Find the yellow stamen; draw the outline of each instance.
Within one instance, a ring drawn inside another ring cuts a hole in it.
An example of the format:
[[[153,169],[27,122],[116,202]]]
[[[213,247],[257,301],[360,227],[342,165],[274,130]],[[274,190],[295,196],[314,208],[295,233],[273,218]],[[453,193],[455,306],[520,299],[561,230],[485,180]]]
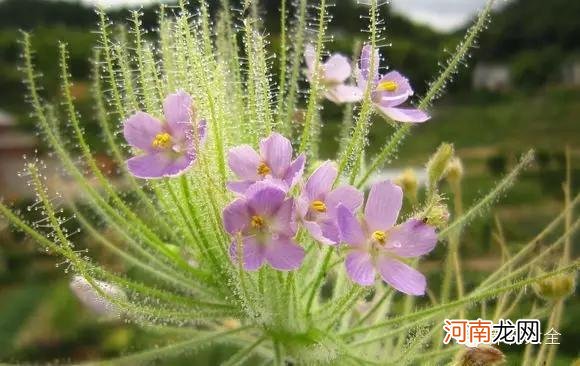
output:
[[[256,229],[261,229],[264,225],[264,220],[261,216],[255,215],[251,217],[251,226]]]
[[[261,163],[260,163],[257,169],[257,173],[260,175],[265,176],[271,172],[271,169],[263,162]]]
[[[386,91],[391,92],[395,91],[398,87],[398,84],[394,81],[392,81],[388,80],[390,81],[385,81],[380,83],[377,87],[376,90],[379,91]]]
[[[316,211],[322,213],[323,213],[327,211],[327,208],[324,202],[317,200],[316,200],[311,203],[311,208]]]
[[[157,149],[165,149],[171,146],[172,140],[172,138],[170,134],[166,133],[160,133],[158,134],[157,134],[152,142],[152,146]]]
[[[384,244],[386,239],[386,235],[385,232],[381,231],[374,231],[372,234],[373,239],[382,244]]]

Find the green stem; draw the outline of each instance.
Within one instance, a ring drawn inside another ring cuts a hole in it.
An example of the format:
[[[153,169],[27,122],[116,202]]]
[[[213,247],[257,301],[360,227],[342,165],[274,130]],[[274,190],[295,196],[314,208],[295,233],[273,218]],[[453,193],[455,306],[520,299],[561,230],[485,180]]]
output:
[[[305,316],[309,319],[312,305],[315,297],[319,290],[321,283],[325,276],[328,265],[332,256],[333,252],[332,248],[327,248],[326,253],[321,266],[316,276],[313,284],[306,304],[305,311]]]
[[[163,347],[152,349],[113,359],[96,362],[83,363],[79,365],[87,366],[108,365],[112,366],[125,365],[129,366],[134,365],[140,365],[148,363],[154,360],[162,360],[165,362],[174,357],[191,352],[197,348],[215,343],[226,342],[230,336],[252,328],[248,327],[242,327],[232,330],[209,333],[204,336],[180,342],[173,343]]]
[[[517,176],[521,173],[522,170],[532,162],[534,155],[533,150],[530,150],[523,156],[517,166],[484,197],[480,200],[466,212],[466,214],[456,220],[446,228],[439,233],[439,238],[442,239],[447,237],[456,230],[460,230],[469,221],[481,213],[508,188],[513,185]]]
[[[258,339],[253,343],[235,353],[232,357],[222,364],[222,366],[234,366],[238,365],[240,366],[244,364],[244,363],[249,357],[255,348],[257,348],[261,343],[265,341],[266,337],[262,335],[262,337]]]

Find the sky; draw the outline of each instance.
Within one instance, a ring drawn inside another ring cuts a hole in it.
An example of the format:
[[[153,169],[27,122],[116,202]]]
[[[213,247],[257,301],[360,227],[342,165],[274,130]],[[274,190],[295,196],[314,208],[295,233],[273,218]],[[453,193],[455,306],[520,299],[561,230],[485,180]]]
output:
[[[452,31],[466,24],[477,12],[484,4],[487,0],[391,0],[392,7],[397,12],[408,17],[415,22],[419,24],[424,24],[441,31]],[[82,0],[84,3],[97,4],[105,6],[137,6],[160,1],[152,0]]]
[[[440,31],[452,31],[461,27],[467,23],[485,4],[487,0],[391,0],[392,7],[395,11],[408,17],[416,23],[428,25]]]

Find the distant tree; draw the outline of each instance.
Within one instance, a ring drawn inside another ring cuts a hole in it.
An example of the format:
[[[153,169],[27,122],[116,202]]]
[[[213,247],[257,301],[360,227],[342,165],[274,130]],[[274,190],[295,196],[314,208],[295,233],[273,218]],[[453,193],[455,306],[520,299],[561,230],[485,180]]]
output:
[[[504,8],[493,17],[493,25],[481,35],[479,49],[477,53],[478,59],[490,59],[494,60],[508,58],[519,52],[557,46],[566,51],[580,50],[580,23],[578,19],[580,12],[580,1],[568,0],[552,0],[548,2],[541,0],[514,0],[506,4]]]

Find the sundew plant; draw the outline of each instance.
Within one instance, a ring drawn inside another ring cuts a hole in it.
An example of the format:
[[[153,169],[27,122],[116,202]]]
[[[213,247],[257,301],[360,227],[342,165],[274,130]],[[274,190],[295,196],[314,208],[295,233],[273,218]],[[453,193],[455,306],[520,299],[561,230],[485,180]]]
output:
[[[286,365],[491,364],[502,361],[503,354],[493,346],[470,349],[443,341],[443,319],[542,318],[546,327],[559,325],[566,296],[572,291],[579,262],[571,257],[571,236],[580,224],[572,215],[580,198],[573,197],[567,179],[565,210],[528,244],[511,247],[501,235],[501,223],[497,222],[497,237],[502,249],[502,263],[480,283],[465,285],[459,252],[462,229],[503,195],[533,158],[531,151],[492,190],[464,210],[461,195],[463,169],[450,143],[443,143],[426,162],[427,185],[421,188],[410,171],[394,182],[380,178],[380,171],[395,157],[402,142],[413,143],[413,125],[429,128],[431,104],[443,91],[476,43],[478,33],[486,28],[493,1],[489,1],[421,97],[415,97],[404,70],[389,70],[386,23],[377,0],[368,2],[367,26],[350,56],[335,53],[328,29],[333,8],[326,0],[281,0],[280,29],[264,30],[257,0],[234,4],[224,0],[214,17],[206,1],[159,8],[159,27],[149,34],[141,25],[140,12],[133,12],[127,24],[114,28],[103,11],[99,11],[98,42],[94,49],[94,116],[80,116],[72,96],[66,43],[60,44],[61,94],[57,100],[42,93],[29,34],[23,36],[23,67],[32,114],[49,147],[82,192],[83,200],[59,206],[61,192],[48,191],[41,161],[28,159],[24,176],[36,193],[37,201],[30,208],[43,218],[32,223],[2,203],[0,213],[52,254],[63,258],[64,273],[71,278],[71,289],[86,306],[104,317],[121,319],[172,337],[155,348],[137,351],[105,362],[134,365],[191,354],[210,346],[227,344],[236,350],[224,357],[223,365]],[[329,100],[344,111],[339,151],[333,160],[322,161],[319,156],[324,107]],[[82,126],[96,117],[109,153],[119,166],[119,179],[114,180],[100,169]],[[118,272],[96,262],[82,244],[90,236],[125,263],[127,271]],[[440,281],[428,281],[421,270],[421,260],[440,246],[445,254]],[[528,345],[521,364],[542,364],[554,361],[556,346]],[[374,123],[389,123],[394,128],[376,155],[367,153],[368,135]],[[281,33],[279,48],[268,43],[268,31]],[[451,196],[439,192],[443,180],[451,186]],[[80,231],[67,230],[69,219],[79,224]],[[517,306],[528,297],[535,302],[531,308]],[[104,228],[116,235],[110,237],[102,234]]]

